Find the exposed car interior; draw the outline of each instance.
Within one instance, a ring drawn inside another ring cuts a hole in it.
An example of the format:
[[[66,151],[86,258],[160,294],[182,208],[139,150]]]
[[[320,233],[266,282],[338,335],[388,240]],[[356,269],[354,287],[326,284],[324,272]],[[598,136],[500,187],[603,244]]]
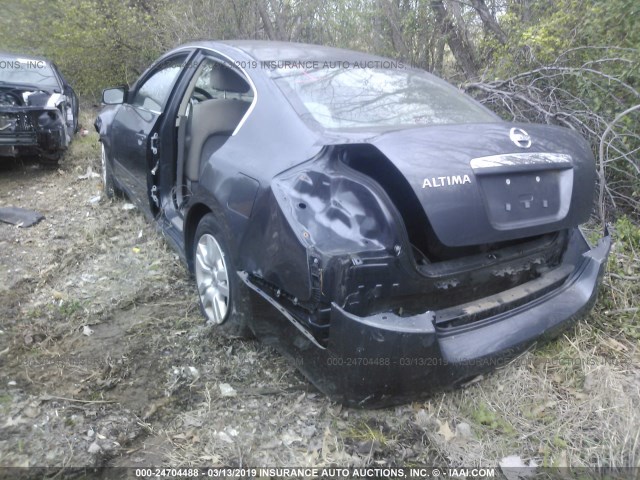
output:
[[[209,157],[226,142],[242,119],[251,104],[253,97],[249,83],[239,74],[230,68],[210,59],[206,59],[200,66],[189,88],[181,106],[178,136],[178,146],[177,185],[189,187],[190,183],[198,180],[201,160]],[[178,206],[182,204],[184,192],[182,188],[176,188],[176,202]]]

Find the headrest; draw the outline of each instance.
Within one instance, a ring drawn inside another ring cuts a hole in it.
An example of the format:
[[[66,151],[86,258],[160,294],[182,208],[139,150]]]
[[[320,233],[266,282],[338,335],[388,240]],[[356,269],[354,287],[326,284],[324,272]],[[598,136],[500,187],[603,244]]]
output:
[[[250,89],[250,85],[238,74],[232,70],[226,67],[216,65],[210,72],[210,84],[213,89],[237,93],[247,93]]]

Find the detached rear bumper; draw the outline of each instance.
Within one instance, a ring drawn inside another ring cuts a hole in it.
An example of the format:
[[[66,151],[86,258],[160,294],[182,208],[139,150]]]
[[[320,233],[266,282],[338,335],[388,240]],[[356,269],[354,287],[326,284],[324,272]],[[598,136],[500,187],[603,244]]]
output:
[[[552,338],[590,310],[595,301],[611,244],[608,232],[592,250],[577,229],[572,234],[566,254],[569,261],[563,262],[565,274],[558,280],[558,271],[539,281],[549,285],[525,284],[508,291],[448,310],[430,311],[411,317],[400,317],[392,313],[382,313],[365,317],[360,317],[347,312],[334,303],[331,308],[331,327],[328,347],[324,349],[307,341],[296,328],[286,331],[283,325],[292,323],[280,316],[280,321],[257,328],[257,336],[270,339],[322,391],[336,401],[361,406],[379,406],[411,400],[439,389],[454,387],[464,383],[474,377],[508,363],[540,339]],[[449,321],[456,315],[460,318],[471,315],[474,320],[458,323]]]

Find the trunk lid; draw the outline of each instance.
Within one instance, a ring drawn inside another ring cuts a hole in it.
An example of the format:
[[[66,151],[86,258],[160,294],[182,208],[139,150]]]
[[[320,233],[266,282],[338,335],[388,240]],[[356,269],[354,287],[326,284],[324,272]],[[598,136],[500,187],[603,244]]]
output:
[[[586,221],[591,213],[596,175],[594,158],[586,141],[576,132],[556,126],[529,124],[490,123],[486,124],[445,125],[388,132],[368,141],[384,154],[405,177],[421,205],[436,236],[445,246],[458,247],[499,242],[543,234],[576,226]]]

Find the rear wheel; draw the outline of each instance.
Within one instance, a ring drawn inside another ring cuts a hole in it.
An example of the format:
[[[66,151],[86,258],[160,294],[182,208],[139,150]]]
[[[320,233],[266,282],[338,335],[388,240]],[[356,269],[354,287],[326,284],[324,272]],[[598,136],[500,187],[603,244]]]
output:
[[[248,316],[250,311],[248,293],[247,288],[238,277],[229,248],[229,232],[213,213],[209,213],[203,217],[197,228],[193,246],[196,283],[200,301],[201,310],[206,319],[207,323],[214,327],[214,331],[219,332],[227,336],[244,337],[251,336],[247,324]]]

